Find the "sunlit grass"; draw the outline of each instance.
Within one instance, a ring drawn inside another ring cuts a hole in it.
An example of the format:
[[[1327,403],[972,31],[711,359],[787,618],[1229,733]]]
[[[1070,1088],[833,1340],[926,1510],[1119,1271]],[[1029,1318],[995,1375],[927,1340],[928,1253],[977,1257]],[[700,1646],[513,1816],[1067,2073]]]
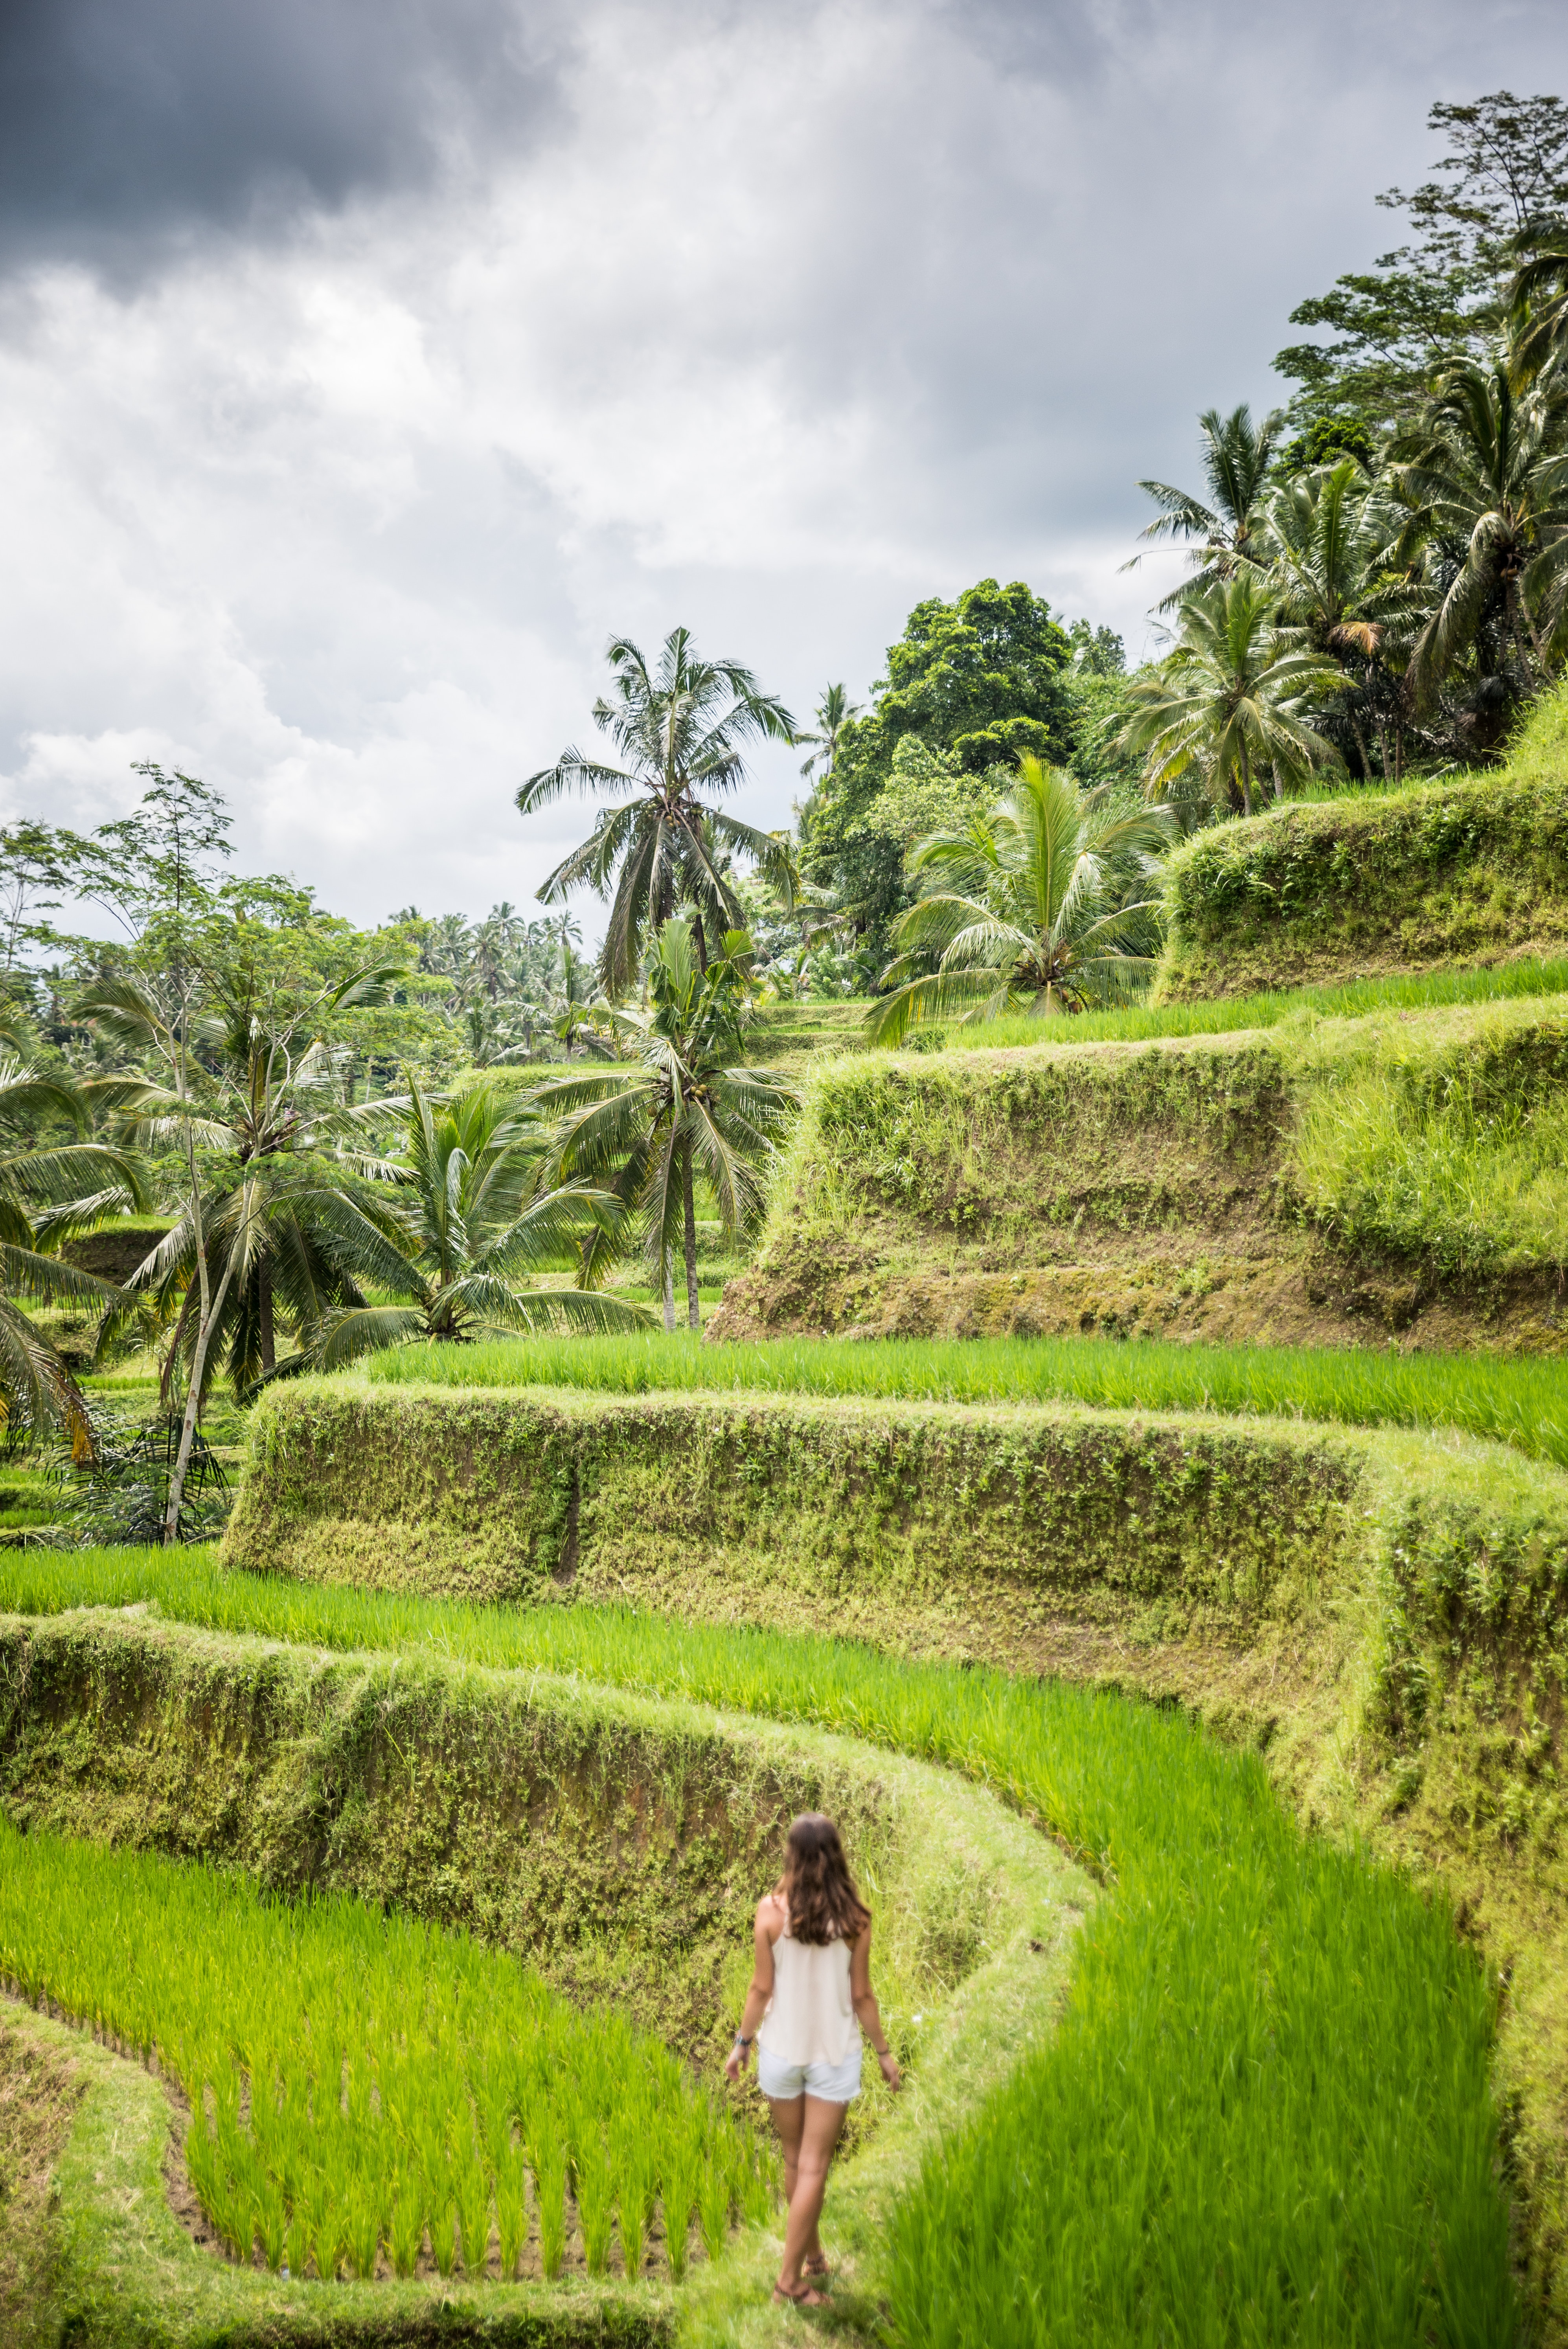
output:
[[[567,2241],[569,2176],[589,2272],[605,2272],[618,2211],[629,2275],[638,2276],[656,2195],[662,2199],[668,2266],[682,2275],[690,2220],[700,2204],[712,2256],[722,2250],[734,2208],[763,2220],[774,2204],[770,2162],[759,2161],[749,2132],[701,2094],[676,2057],[608,2006],[580,2013],[511,1956],[343,1895],[286,1903],[231,1872],[16,1829],[0,1817],[0,1974],[30,1999],[46,1997],[146,2056],[156,2050],[194,2110],[183,2159],[202,2208],[232,2256],[249,2261],[258,2244],[269,2268],[328,2282],[343,2271],[368,2282],[384,2260],[400,2278],[412,2275],[426,2243],[441,2274],[485,2278],[493,2229],[499,2232],[503,2279],[514,2275],[532,2236],[547,2279],[558,2273]]]
[[[1568,992],[1568,958],[1529,958],[1484,968],[1392,976],[1170,1006],[1138,1004],[1047,1020],[1020,1013],[988,1021],[945,1024],[942,1048],[949,1051],[1033,1045],[1145,1040],[1272,1028],[1293,1018],[1345,1018]]]
[[[502,1669],[535,1668],[836,1730],[965,1771],[1062,1837],[1112,1888],[1086,1926],[1062,2023],[965,2131],[932,2150],[918,2189],[891,2213],[896,2337],[912,2344],[1244,2341],[1257,2345],[1376,2340],[1508,2343],[1514,2319],[1489,2073],[1493,1992],[1444,1911],[1358,1854],[1300,1837],[1278,1806],[1257,1757],[1215,1744],[1181,1715],[1067,1684],[898,1660],[845,1642],[677,1623],[619,1610],[483,1609],[223,1571],[209,1552],[0,1556],[0,1602],[23,1613],[150,1601],[182,1621],[332,1650],[385,1650]]]
[[[965,1402],[1064,1402],[1141,1411],[1218,1411],[1369,1426],[1454,1427],[1568,1466],[1568,1365],[1555,1358],[1455,1355],[1365,1349],[1251,1348],[1082,1339],[885,1340],[808,1339],[716,1344],[662,1332],[509,1340],[483,1345],[410,1347],[373,1359],[369,1373],[375,1381],[504,1387],[539,1384],[626,1393],[661,1391],[757,1392]]]

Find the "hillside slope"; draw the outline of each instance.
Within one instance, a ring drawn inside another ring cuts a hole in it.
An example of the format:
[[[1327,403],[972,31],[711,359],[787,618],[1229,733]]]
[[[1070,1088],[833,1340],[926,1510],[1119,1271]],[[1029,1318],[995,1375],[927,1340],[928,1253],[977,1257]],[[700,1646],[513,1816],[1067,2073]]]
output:
[[[869,1335],[1147,1334],[1280,1343],[1388,1343],[1559,1350],[1568,1340],[1568,999],[1558,997],[1342,1020],[1293,1019],[1265,1032],[938,1055],[869,1055],[817,1068],[753,1268],[730,1283],[708,1330],[715,1339],[834,1330]]]
[[[1206,827],[1173,854],[1167,872],[1168,942],[1156,983],[1157,999],[1178,1002],[1378,974],[1488,963],[1560,948],[1568,933],[1568,690],[1566,686],[1535,706],[1503,769],[1388,791],[1346,792],[1318,802],[1285,803],[1251,820]]]

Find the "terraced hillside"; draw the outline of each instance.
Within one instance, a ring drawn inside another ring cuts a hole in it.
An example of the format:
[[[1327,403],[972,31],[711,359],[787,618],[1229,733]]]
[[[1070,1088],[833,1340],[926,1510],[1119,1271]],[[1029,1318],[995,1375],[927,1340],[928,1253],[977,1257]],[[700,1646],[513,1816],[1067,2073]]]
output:
[[[1557,1350],[1568,1339],[1562,1291],[1568,1257],[1568,999],[1552,997],[1345,1019],[1289,1019],[1264,1031],[932,1055],[871,1055],[819,1068],[752,1268],[730,1283],[709,1332],[723,1339],[830,1330],[861,1335],[1150,1334],[1279,1344],[1375,1343]]]

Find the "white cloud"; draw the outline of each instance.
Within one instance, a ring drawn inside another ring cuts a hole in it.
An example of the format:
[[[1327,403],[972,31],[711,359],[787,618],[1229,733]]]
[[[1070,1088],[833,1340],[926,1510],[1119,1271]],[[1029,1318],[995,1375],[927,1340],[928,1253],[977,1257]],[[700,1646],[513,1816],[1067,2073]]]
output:
[[[556,113],[514,146],[475,139],[441,185],[380,189],[279,231],[198,233],[129,286],[56,259],[12,280],[0,312],[0,508],[10,560],[0,581],[0,805],[85,823],[125,808],[134,756],[185,765],[230,793],[245,863],[296,870],[343,910],[368,920],[410,898],[436,909],[527,897],[585,821],[570,802],[523,827],[510,802],[519,777],[586,732],[606,635],[691,623],[703,644],[748,659],[804,712],[829,675],[863,693],[911,602],[993,572],[1121,627],[1136,657],[1162,573],[1118,571],[1145,512],[1134,478],[1189,472],[1197,408],[1281,394],[1267,367],[1293,303],[1386,241],[1374,191],[1428,161],[1428,93],[1562,82],[1568,33],[1540,7],[1495,14],[1479,32],[1459,7],[1421,13],[1428,67],[1411,82],[1412,14],[1390,9],[1346,50],[1347,11],[941,10],[913,5],[631,7],[599,4],[556,59]],[[753,815],[784,819],[798,760],[777,750],[761,760]]]

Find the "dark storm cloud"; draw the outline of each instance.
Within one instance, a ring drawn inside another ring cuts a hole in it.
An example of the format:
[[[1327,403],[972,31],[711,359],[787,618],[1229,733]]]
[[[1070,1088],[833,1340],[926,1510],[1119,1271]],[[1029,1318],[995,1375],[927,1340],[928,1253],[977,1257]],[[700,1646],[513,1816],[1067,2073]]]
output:
[[[168,236],[200,223],[235,224],[425,181],[452,143],[515,136],[537,126],[552,100],[552,39],[547,18],[526,21],[504,0],[4,0],[0,7],[0,249],[10,261],[40,254],[77,254],[119,268],[140,266]]]

